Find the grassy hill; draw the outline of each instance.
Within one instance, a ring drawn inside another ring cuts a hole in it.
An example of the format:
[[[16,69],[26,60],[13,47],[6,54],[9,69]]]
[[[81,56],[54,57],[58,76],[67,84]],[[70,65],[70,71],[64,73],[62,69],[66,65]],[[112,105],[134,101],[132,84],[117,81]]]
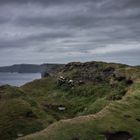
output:
[[[104,140],[105,138],[108,140],[127,140],[130,138],[136,140],[140,140],[140,108],[140,68],[119,64],[99,62],[90,62],[84,63],[76,62],[65,65],[65,67],[54,74],[45,78],[28,83],[19,88],[7,86],[0,87],[0,111],[2,112],[0,115],[0,138],[3,140],[13,140],[19,137],[24,136],[21,140],[95,140]],[[25,136],[30,133],[32,135]]]

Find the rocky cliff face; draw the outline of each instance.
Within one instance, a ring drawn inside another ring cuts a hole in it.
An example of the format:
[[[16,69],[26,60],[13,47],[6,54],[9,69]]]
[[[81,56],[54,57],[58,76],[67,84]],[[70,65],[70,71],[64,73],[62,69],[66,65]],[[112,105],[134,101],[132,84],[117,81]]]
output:
[[[56,64],[50,65],[52,64],[48,65],[44,65],[44,67],[42,71],[41,70],[41,74],[42,78],[48,77],[49,76],[54,75],[60,71],[61,71],[61,69],[66,65],[62,64]]]

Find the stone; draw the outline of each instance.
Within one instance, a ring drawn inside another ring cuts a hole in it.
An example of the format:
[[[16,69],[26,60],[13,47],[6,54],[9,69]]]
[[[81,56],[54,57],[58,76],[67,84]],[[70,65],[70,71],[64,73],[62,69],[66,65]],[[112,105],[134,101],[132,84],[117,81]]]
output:
[[[17,136],[19,137],[23,137],[23,134],[22,133],[18,133]]]
[[[130,140],[131,137],[132,139],[132,135],[128,132],[122,131],[118,131],[120,132],[111,133],[107,133],[105,134],[106,138],[106,140]]]
[[[61,106],[57,108],[61,111],[64,111],[66,108],[62,106]]]

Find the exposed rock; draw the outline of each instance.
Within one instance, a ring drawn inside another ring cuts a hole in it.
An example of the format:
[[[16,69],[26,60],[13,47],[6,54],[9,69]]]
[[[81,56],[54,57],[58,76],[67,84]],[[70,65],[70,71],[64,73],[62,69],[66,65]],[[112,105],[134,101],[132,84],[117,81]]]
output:
[[[130,140],[131,137],[132,139],[132,135],[128,132],[122,131],[118,131],[120,132],[110,133],[106,133],[105,135],[107,140]]]
[[[113,75],[115,79],[116,80],[120,82],[123,81],[128,85],[129,85],[133,84],[133,80],[126,78],[128,77],[122,76],[117,76],[119,75],[115,76],[117,75]]]
[[[41,71],[41,74],[42,78],[54,75],[60,71],[61,71],[61,69],[66,65],[60,64],[56,64],[50,65],[52,64],[49,65],[48,63],[47,67],[43,67],[45,68]]]
[[[29,118],[37,118],[37,116],[32,112],[34,111],[28,111],[25,116]]]
[[[21,133],[18,133],[17,135],[18,137],[22,137],[25,136]]]
[[[129,85],[133,84],[133,81],[131,79],[127,79],[129,80],[126,80],[126,84]]]
[[[116,80],[121,81],[126,80],[126,77],[124,76],[116,76],[116,78],[115,76]]]
[[[123,116],[126,118],[131,118],[131,116],[126,114]]]
[[[140,122],[140,118],[136,118],[137,121]]]
[[[110,76],[111,75],[112,75],[115,70],[115,68],[111,67],[107,67],[107,68],[103,70],[103,75],[106,77]]]
[[[62,76],[60,76],[57,81],[57,85],[60,86],[66,87],[67,88],[71,88],[75,86],[76,82],[75,81],[71,79],[67,79]]]
[[[65,84],[66,83],[66,79],[62,76],[60,76],[57,81],[58,86],[61,86]]]
[[[79,85],[81,85],[85,84],[85,82],[81,80],[77,81],[78,86]]]
[[[109,81],[109,77],[114,74],[115,69],[116,68],[112,66],[108,66],[108,64],[104,63],[104,64],[101,62],[89,62],[85,63],[75,62],[74,63],[70,63],[66,65],[65,66],[62,72],[62,73],[66,73],[71,71],[73,73],[71,73],[69,78],[73,79],[75,81],[83,81],[85,83],[89,82],[98,83]]]
[[[47,72],[42,72],[41,75],[42,78],[47,77],[49,77],[51,75]]]
[[[67,109],[63,106],[59,106],[58,109],[59,111],[63,111]]]
[[[44,104],[45,107],[49,109],[53,109],[57,110],[62,111],[66,110],[66,107],[64,105],[60,104]]]

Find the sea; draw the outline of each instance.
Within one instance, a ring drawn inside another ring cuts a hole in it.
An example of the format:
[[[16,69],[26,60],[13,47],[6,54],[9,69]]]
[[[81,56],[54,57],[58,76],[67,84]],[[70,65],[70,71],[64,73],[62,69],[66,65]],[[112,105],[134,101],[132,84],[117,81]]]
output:
[[[36,79],[40,79],[41,78],[41,74],[39,73],[5,73],[1,72],[3,73],[0,72],[0,85],[5,85],[7,84],[13,86],[19,86],[17,87],[24,85],[24,84],[32,81]]]

